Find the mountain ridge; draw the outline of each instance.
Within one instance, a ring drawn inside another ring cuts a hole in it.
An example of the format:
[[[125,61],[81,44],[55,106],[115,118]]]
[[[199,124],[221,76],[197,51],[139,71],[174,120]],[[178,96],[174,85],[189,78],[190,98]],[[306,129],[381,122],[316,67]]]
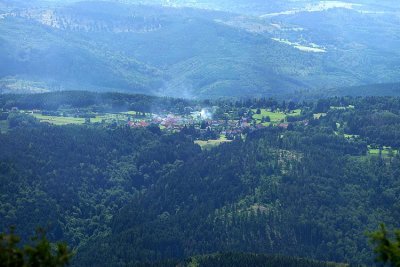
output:
[[[117,91],[192,98],[247,97],[276,96],[302,90],[325,89],[366,84],[395,82],[399,74],[400,55],[392,49],[399,42],[389,34],[394,30],[395,20],[378,15],[362,14],[348,9],[335,9],[307,14],[291,14],[275,19],[262,19],[251,16],[240,16],[232,13],[183,7],[178,8],[158,6],[135,5],[101,1],[88,1],[69,4],[15,6],[7,16],[5,12],[0,20],[0,38],[2,42],[0,49],[0,87],[3,92],[37,92],[76,89],[80,90]],[[370,35],[357,20],[372,18],[373,27],[380,31],[379,36],[381,40],[370,40]],[[326,17],[323,27],[311,22],[321,19],[322,14]],[[336,36],[336,32],[351,24],[348,31]],[[334,20],[336,15],[348,17],[340,23]]]

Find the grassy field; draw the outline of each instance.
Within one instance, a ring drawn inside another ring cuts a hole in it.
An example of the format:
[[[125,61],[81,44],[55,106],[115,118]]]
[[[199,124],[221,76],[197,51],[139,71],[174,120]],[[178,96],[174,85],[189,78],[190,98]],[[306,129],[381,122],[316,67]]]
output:
[[[324,113],[315,113],[317,114],[313,114],[314,119],[320,119],[320,118],[325,116],[328,114]]]
[[[271,121],[262,123],[265,127],[271,124],[275,124],[285,120],[287,116],[299,116],[301,113],[301,109],[296,109],[289,113],[279,112],[273,112],[266,109],[260,109],[261,113],[256,115],[257,109],[253,109],[251,110],[255,113],[252,118],[257,121],[256,122],[257,124],[261,123],[263,117],[269,117]]]
[[[85,119],[84,118],[64,117],[53,116],[49,116],[38,114],[32,114],[32,116],[33,116],[42,122],[45,122],[50,123],[56,125],[78,124],[83,124],[85,123]]]
[[[272,112],[266,109],[261,109],[261,113],[256,115],[257,109],[253,109],[252,111],[256,114],[253,115],[253,119],[256,120],[257,123],[261,123],[262,118],[265,117],[269,117],[272,123],[277,123],[286,118],[286,114],[282,112]],[[269,124],[271,124],[270,123],[266,123]]]
[[[85,118],[66,117],[60,116],[50,116],[39,114],[33,114],[27,113],[33,116],[42,122],[50,123],[56,125],[78,124],[84,124],[85,122]],[[90,118],[90,122],[93,123],[100,123],[104,120],[108,122],[113,121],[125,121],[128,119],[128,115],[123,113],[119,114],[118,114],[108,113],[110,114],[99,115],[94,118]]]
[[[344,137],[347,139],[356,138],[360,136],[358,135],[344,134]]]
[[[216,140],[207,140],[209,141],[196,140],[194,143],[199,145],[202,149],[203,150],[208,150],[213,148],[214,147],[221,145],[222,143],[231,142],[231,140],[229,140],[224,136],[226,135],[220,135],[220,138]]]
[[[352,109],[356,108],[352,105],[350,105],[346,107],[337,106],[339,107],[333,106],[331,106],[330,109],[335,110],[343,110]]]
[[[100,123],[104,120],[106,120],[106,116],[96,116],[95,118],[91,118],[90,121],[92,123]]]
[[[292,112],[286,114],[289,116],[300,116],[301,115],[301,111],[303,110],[300,109],[295,109],[297,110],[293,110]]]
[[[394,155],[398,153],[398,151],[389,147],[383,147],[382,152],[382,156],[386,156],[387,157],[391,155],[391,154]],[[370,146],[368,146],[368,154],[371,155],[379,155],[379,149],[375,148],[373,148]]]
[[[0,123],[0,132],[1,134],[3,133],[7,133],[8,131],[8,127],[9,129],[8,125],[8,121],[6,120],[1,120]]]

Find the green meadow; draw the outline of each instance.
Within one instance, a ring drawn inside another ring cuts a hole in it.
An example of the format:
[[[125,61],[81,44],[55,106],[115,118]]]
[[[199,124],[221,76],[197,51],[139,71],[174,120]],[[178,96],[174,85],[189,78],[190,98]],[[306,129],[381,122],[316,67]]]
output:
[[[31,113],[26,113],[38,119],[39,121],[56,125],[81,124],[85,124],[85,118],[68,117],[60,116],[51,116],[39,114]],[[90,118],[90,123],[100,123],[104,121],[108,122],[117,121],[126,121],[130,115],[134,115],[137,113],[133,112],[127,112],[125,113],[115,114],[113,113],[109,113],[101,115],[97,115],[96,117],[92,118]]]
[[[289,113],[287,113],[279,111],[273,111],[275,112],[265,109],[260,109],[261,113],[256,115],[257,109],[252,109],[252,110],[254,114],[252,117],[256,121],[257,125],[261,123],[265,126],[272,124],[270,123],[275,124],[285,120],[287,116],[299,116],[301,113],[301,109],[296,109]],[[266,122],[262,123],[262,120],[263,117],[268,117],[270,118],[270,122]]]
[[[352,105],[350,105],[346,107],[338,106],[331,106],[330,109],[335,110],[343,110],[352,109],[356,108]]]
[[[313,118],[316,119],[320,119],[320,118],[325,116],[328,114],[324,113],[315,113],[317,114],[313,114]]]
[[[344,134],[344,137],[347,139],[357,138],[361,136],[358,135],[346,134]]]
[[[77,124],[83,124],[85,123],[85,119],[83,118],[65,117],[57,116],[50,116],[39,114],[30,114],[39,120],[40,122],[44,122],[56,125],[60,125]]]
[[[228,140],[225,135],[220,135],[220,138],[216,140],[210,140],[206,141],[200,140],[196,140],[194,143],[199,145],[200,146],[202,150],[209,150],[224,143],[231,142],[231,140]]]
[[[387,157],[395,155],[398,153],[398,150],[392,149],[391,147],[385,146],[384,146],[381,151],[382,155],[383,156]],[[374,148],[370,146],[368,146],[368,154],[371,155],[379,155],[380,151],[379,148]]]

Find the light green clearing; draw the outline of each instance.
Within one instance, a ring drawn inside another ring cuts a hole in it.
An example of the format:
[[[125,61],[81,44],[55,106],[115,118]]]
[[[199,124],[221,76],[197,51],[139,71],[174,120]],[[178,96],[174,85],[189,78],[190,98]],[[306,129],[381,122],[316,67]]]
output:
[[[386,147],[385,145],[382,150],[382,155],[385,156],[389,156],[392,150],[392,154],[394,155],[398,153],[398,151],[394,149],[391,149],[391,147]],[[370,147],[372,146],[368,146],[368,154],[371,155],[379,155],[379,149],[375,148]]]
[[[0,133],[2,133],[0,134],[7,133],[9,128],[8,121],[6,120],[1,120],[0,123]]]
[[[90,122],[93,123],[101,123],[102,121],[107,119],[106,116],[97,116],[94,118],[90,118]]]
[[[219,140],[223,141],[227,141],[228,140],[224,134],[220,134]]]
[[[49,116],[38,114],[30,114],[39,120],[40,122],[44,122],[49,123],[56,125],[78,124],[83,124],[85,123],[85,119],[83,118],[65,117],[57,116]]]
[[[62,116],[50,116],[39,114],[33,113],[27,113],[38,119],[40,122],[44,122],[49,123],[56,125],[80,124],[84,124],[85,122],[85,118],[66,117]],[[108,113],[103,115],[99,115],[94,118],[90,118],[90,122],[93,123],[100,123],[104,121],[125,121],[128,119],[128,115],[124,114],[116,114]]]
[[[328,114],[324,113],[315,113],[317,114],[313,114],[313,118],[316,119],[320,119],[320,118],[325,116]]]
[[[289,113],[286,114],[289,116],[300,116],[301,114],[302,109],[301,111],[301,109],[298,109],[294,110]]]
[[[355,138],[359,137],[359,135],[344,134],[344,137],[348,139]]]
[[[285,119],[287,115],[283,112],[272,112],[266,109],[259,109],[261,110],[261,114],[256,114],[257,110],[258,109],[252,109],[252,110],[254,114],[252,117],[258,124],[261,123],[262,118],[265,117],[270,117],[271,123],[276,123],[280,122],[280,121]],[[270,123],[266,123],[266,125],[267,127]]]
[[[66,117],[62,116],[52,116],[44,115],[36,113],[32,113],[32,111],[28,110],[20,110],[23,112],[36,118],[41,122],[48,123],[55,125],[81,124],[85,124],[85,118]],[[90,123],[101,123],[104,121],[108,123],[117,121],[117,122],[121,121],[123,122],[127,121],[130,116],[134,120],[135,120],[134,116],[137,114],[142,114],[141,112],[131,111],[126,112],[116,113],[106,113],[101,115],[97,115],[93,118],[90,118]],[[146,117],[152,116],[152,113],[145,113]]]
[[[224,135],[220,135],[220,138],[216,140],[207,140],[209,141],[198,140],[194,141],[194,143],[199,145],[200,146],[202,150],[208,150],[218,146],[222,144],[223,143],[227,143],[233,141],[231,140],[227,140],[226,136]]]
[[[343,110],[352,109],[356,108],[352,105],[350,105],[346,107],[338,106],[331,106],[330,109],[335,110]]]

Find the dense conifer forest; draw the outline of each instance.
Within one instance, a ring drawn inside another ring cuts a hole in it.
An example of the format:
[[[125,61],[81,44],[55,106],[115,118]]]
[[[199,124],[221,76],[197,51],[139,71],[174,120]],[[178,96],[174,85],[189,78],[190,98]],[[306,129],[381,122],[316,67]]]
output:
[[[250,259],[255,262],[267,260],[278,263],[270,266],[332,266],[325,263],[311,263],[293,259],[291,264],[282,263],[290,258],[271,258],[263,253],[351,264],[372,264],[375,257],[365,232],[375,230],[382,221],[390,228],[398,226],[399,219],[400,165],[399,145],[400,113],[400,97],[347,97],[322,99],[314,102],[288,103],[271,99],[225,100],[202,102],[119,94],[97,94],[79,92],[33,95],[32,97],[17,95],[1,95],[2,120],[8,127],[0,136],[0,227],[5,230],[13,224],[23,240],[27,240],[38,226],[45,227],[50,241],[65,241],[74,252],[72,266],[131,266],[169,261],[173,264],[199,261],[201,266],[229,266],[232,259],[245,262]],[[23,109],[55,110],[67,106],[71,108],[133,110],[147,102],[149,107],[157,105],[164,111],[182,112],[189,107],[206,104],[215,106],[215,116],[223,116],[228,109],[247,114],[256,109],[281,110],[298,109],[302,112],[296,116],[287,116],[284,123],[270,124],[266,127],[245,129],[240,137],[206,150],[194,142],[198,130],[166,131],[154,125],[138,128],[122,125],[101,123],[56,125],[41,122]],[[260,253],[254,257],[247,254],[228,254],[232,252]],[[222,259],[225,265],[214,265]],[[196,255],[210,255],[191,258]]]

